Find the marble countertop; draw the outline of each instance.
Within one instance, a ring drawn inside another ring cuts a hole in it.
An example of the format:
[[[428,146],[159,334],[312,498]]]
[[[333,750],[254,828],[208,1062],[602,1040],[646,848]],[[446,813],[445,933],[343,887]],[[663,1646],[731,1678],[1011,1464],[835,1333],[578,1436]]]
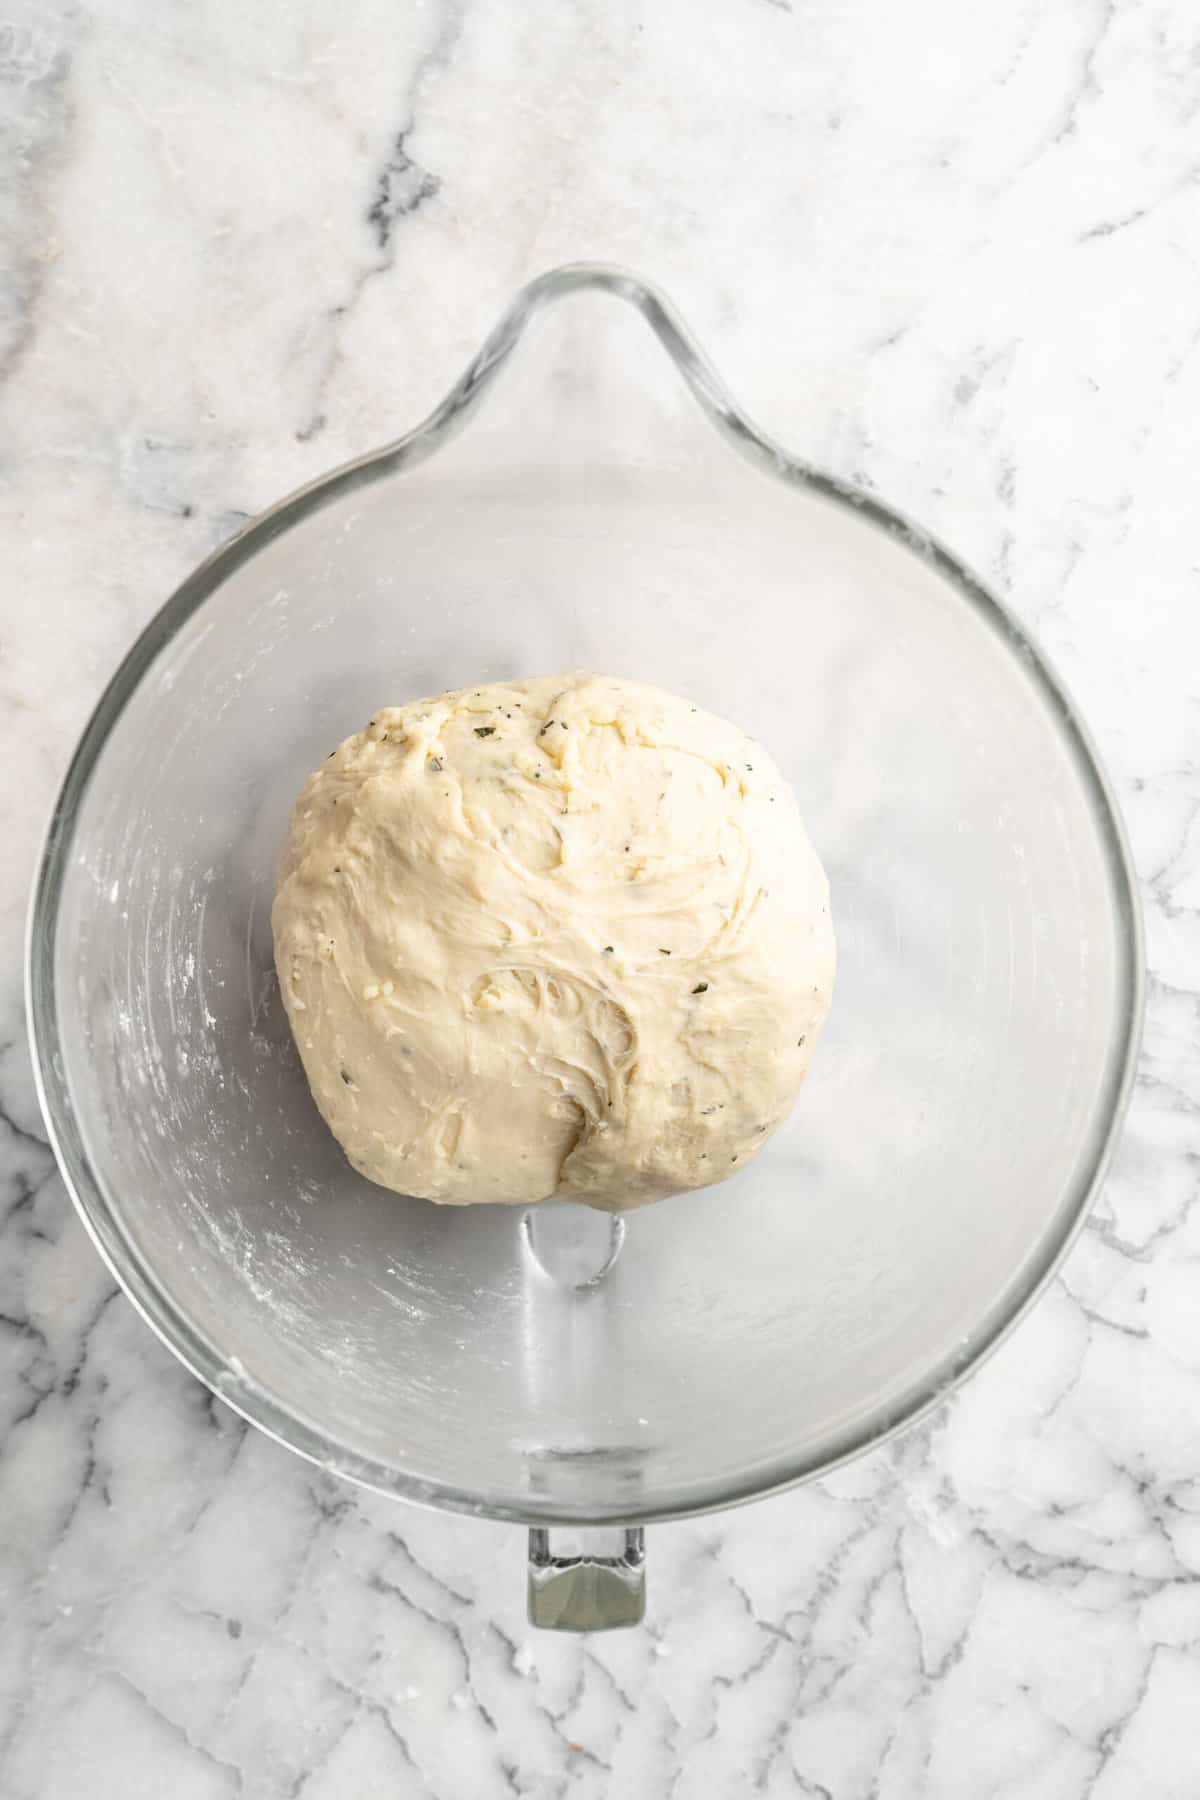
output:
[[[6,1800],[531,1796],[806,1796],[813,1800],[1180,1800],[1200,1794],[1200,756],[1200,525],[1195,496],[1200,383],[1200,28],[1188,0],[847,0],[673,0],[505,6],[498,0],[301,0],[287,8],[117,0],[17,0],[0,21],[0,499],[5,578],[0,624],[0,1792]],[[520,1532],[386,1504],[337,1485],[244,1426],[178,1367],[118,1294],[75,1218],[43,1136],[25,1052],[20,959],[26,894],[42,823],[74,738],[115,661],[175,582],[242,519],[296,484],[412,423],[440,396],[521,280],[578,255],[624,261],[672,292],[750,410],[794,448],[874,487],[959,548],[1038,631],[1092,725],[1125,809],[1145,890],[1150,978],[1145,1056],[1123,1145],[1095,1215],[1052,1289],[982,1373],[929,1423],[829,1480],[733,1513],[655,1530],[647,1628],[582,1642],[526,1627]]]

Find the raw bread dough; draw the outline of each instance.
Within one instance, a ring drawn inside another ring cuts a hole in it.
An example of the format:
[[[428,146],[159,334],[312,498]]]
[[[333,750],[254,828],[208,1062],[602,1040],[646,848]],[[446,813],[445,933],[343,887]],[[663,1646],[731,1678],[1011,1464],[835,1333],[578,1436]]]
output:
[[[465,690],[379,712],[308,780],[297,802],[281,862],[273,913],[277,974],[315,1102],[354,1166],[378,1184],[437,1202],[531,1203],[557,1194],[616,1211],[725,1179],[749,1163],[792,1107],[830,1001],[835,953],[826,878],[805,834],[793,795],[768,755],[732,725],[656,688],[574,673]]]

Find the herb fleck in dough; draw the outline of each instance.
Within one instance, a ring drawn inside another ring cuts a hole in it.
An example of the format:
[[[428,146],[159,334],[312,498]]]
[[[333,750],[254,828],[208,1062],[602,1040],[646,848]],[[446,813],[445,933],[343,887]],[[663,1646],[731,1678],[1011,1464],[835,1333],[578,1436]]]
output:
[[[353,1165],[376,1183],[440,1203],[528,1203],[559,1195],[617,1211],[738,1174],[790,1112],[830,1002],[835,959],[827,884],[788,787],[766,752],[729,723],[653,687],[576,673],[469,689],[379,712],[310,776],[292,814],[273,911],[276,960],[285,1006],[317,1105]]]

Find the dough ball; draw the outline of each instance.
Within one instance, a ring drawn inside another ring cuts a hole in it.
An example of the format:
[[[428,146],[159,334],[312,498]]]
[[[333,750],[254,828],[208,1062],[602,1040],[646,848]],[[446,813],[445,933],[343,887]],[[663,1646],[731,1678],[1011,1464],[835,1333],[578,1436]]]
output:
[[[282,858],[272,920],[281,991],[316,1103],[355,1168],[380,1185],[437,1202],[526,1204],[559,1195],[617,1211],[727,1178],[748,1164],[791,1110],[830,999],[835,957],[827,884],[788,787],[768,755],[732,725],[660,690],[582,673],[484,686],[381,711],[311,776],[297,802]]]

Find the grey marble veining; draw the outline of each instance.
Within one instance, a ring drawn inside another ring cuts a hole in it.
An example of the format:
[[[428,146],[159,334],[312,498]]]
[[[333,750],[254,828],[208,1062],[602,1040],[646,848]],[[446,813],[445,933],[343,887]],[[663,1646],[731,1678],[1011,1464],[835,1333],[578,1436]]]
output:
[[[917,0],[734,0],[506,7],[493,0],[254,7],[25,0],[0,17],[0,508],[5,577],[0,626],[0,1790],[6,1800],[487,1795],[806,1796],[813,1800],[1182,1800],[1200,1793],[1200,1234],[1200,534],[1194,498],[1200,392],[1200,24],[1185,0]],[[179,1368],[116,1292],[73,1214],[45,1143],[24,1051],[20,965],[25,897],[43,819],[74,739],[110,669],[168,590],[240,520],[290,487],[412,423],[441,395],[520,280],[575,255],[623,260],[669,289],[762,424],[799,450],[872,487],[957,546],[1036,628],[1091,723],[1121,796],[1145,888],[1150,986],[1145,1053],[1125,1140],[1096,1213],[1053,1288],[985,1370],[929,1424],[827,1481],[755,1507],[654,1532],[647,1629],[582,1643],[531,1634],[524,1623],[519,1532],[390,1506],[336,1485],[244,1427]]]

